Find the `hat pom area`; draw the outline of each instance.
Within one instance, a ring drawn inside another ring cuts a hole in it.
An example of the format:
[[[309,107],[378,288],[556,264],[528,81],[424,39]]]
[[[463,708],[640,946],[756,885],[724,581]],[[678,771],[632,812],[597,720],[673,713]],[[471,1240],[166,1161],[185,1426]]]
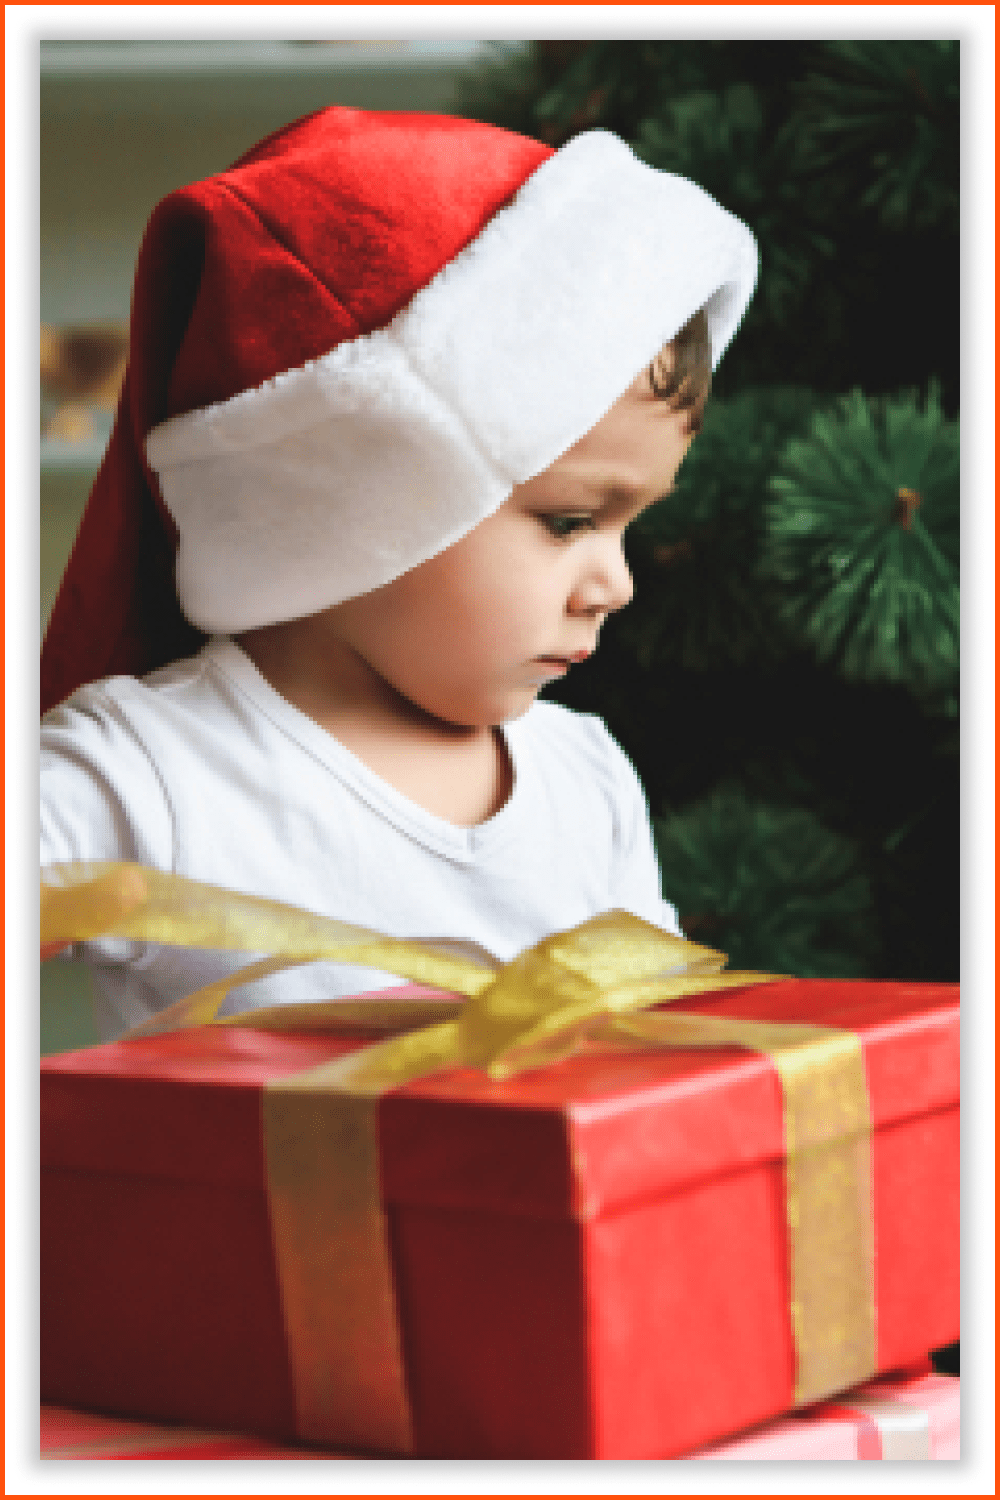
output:
[[[591,428],[695,311],[707,308],[715,365],[745,313],[757,276],[757,250],[750,230],[695,184],[644,165],[618,137],[597,130],[580,136],[536,167],[514,197],[386,323],[228,400],[172,418],[149,432],[145,451],[180,535],[176,579],[182,610],[203,631],[230,633],[309,614],[383,585],[455,542],[501,505],[515,486],[543,470]]]

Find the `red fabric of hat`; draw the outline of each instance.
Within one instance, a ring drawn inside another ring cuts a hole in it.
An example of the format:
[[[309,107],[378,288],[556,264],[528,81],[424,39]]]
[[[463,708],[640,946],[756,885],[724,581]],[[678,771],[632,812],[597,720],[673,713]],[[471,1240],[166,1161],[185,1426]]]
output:
[[[489,126],[446,117],[385,114],[332,107],[275,133],[224,173],[169,195],[153,213],[140,251],[133,293],[129,364],[109,448],[94,484],[46,633],[41,662],[41,708],[44,713],[83,683],[116,674],[140,675],[196,649],[204,637],[181,614],[172,577],[178,534],[144,454],[145,436],[165,419],[223,402],[385,324],[470,241],[552,152],[538,143]]]

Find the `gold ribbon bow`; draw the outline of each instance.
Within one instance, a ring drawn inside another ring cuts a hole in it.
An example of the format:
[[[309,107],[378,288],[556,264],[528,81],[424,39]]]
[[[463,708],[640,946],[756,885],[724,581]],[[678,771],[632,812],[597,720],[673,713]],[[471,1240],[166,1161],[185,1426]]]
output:
[[[161,1013],[142,1032],[213,1023],[312,1029],[342,1021],[399,1025],[402,1033],[264,1087],[264,1135],[273,1223],[300,1436],[395,1452],[412,1452],[412,1435],[379,1187],[377,1108],[382,1093],[440,1069],[473,1066],[498,1078],[569,1055],[583,1040],[685,1048],[744,1047],[769,1056],[779,1075],[783,1094],[796,1405],[863,1382],[875,1372],[874,1259],[871,1190],[871,1115],[859,1038],[834,1028],[649,1011],[649,1007],[720,989],[766,982],[778,976],[723,970],[725,955],[661,931],[624,912],[611,912],[545,939],[504,966],[466,945],[394,939],[305,911],[129,864],[53,865],[42,872],[41,937],[43,948],[102,937],[269,954]],[[229,989],[287,967],[319,960],[373,967],[468,997],[464,1004],[393,1002],[278,1007],[214,1021]]]

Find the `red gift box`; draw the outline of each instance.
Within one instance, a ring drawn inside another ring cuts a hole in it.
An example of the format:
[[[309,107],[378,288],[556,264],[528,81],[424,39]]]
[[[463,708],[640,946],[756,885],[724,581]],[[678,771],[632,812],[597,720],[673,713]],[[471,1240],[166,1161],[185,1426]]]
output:
[[[420,1456],[649,1458],[679,1455],[790,1410],[796,1362],[790,1316],[781,1089],[768,1059],[732,1048],[608,1051],[590,1048],[563,1062],[498,1083],[468,1068],[439,1073],[384,1096],[378,1106],[381,1178],[415,1451]],[[312,1067],[353,1045],[326,1035],[288,1035],[227,1026],[130,1040],[45,1060],[42,1078],[42,1394],[45,1401],[293,1439],[295,1401],[269,1213],[261,1124],[263,1083]],[[683,1003],[682,1010],[851,1029],[861,1038],[872,1112],[877,1370],[898,1369],[959,1335],[959,1141],[958,994],[956,986],[789,980]]]

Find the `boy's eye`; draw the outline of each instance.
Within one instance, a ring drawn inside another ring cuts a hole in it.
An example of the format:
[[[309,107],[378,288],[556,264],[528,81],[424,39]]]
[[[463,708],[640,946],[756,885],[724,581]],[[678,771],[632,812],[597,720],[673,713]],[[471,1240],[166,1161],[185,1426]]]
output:
[[[551,513],[544,513],[538,517],[553,537],[564,538],[571,535],[578,530],[592,528],[594,523],[593,516],[588,513],[571,514]]]

